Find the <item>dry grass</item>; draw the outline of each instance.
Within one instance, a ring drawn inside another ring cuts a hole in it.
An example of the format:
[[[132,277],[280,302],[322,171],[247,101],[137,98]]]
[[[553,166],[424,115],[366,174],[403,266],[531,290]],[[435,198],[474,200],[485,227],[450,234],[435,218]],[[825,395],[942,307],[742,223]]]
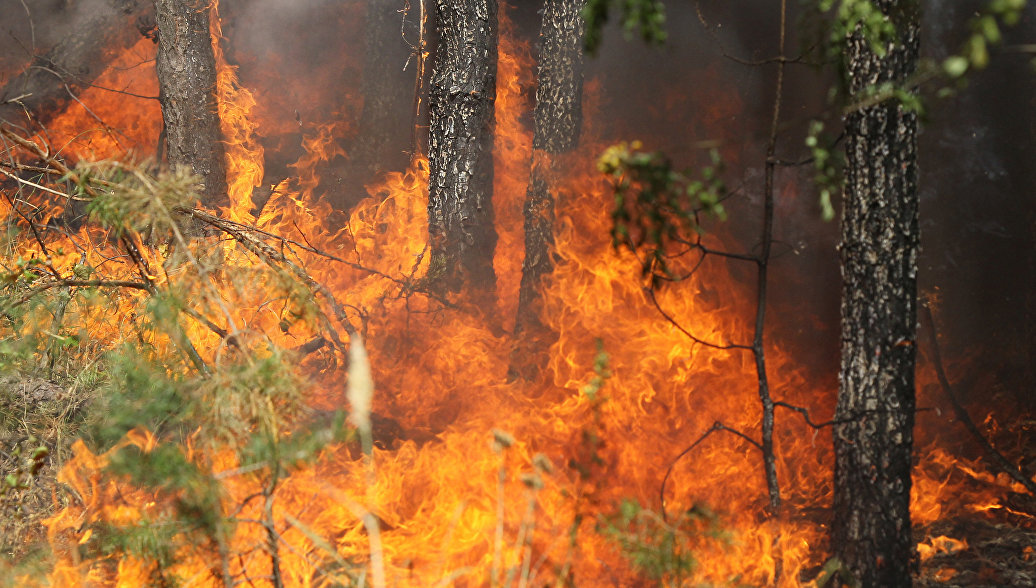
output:
[[[45,529],[41,523],[58,509],[65,496],[58,486],[56,475],[68,453],[71,442],[77,437],[84,404],[88,401],[88,394],[81,392],[77,394],[73,385],[67,388],[47,380],[12,373],[0,374],[0,484],[4,485],[0,493],[0,552],[3,557],[23,568],[28,560],[45,557],[47,551]]]

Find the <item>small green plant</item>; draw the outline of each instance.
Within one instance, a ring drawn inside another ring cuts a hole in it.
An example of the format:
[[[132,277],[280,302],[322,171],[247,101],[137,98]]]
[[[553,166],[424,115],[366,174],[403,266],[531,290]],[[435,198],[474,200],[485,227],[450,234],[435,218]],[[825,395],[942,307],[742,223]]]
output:
[[[623,556],[637,572],[647,578],[667,586],[682,586],[693,574],[697,566],[695,550],[707,542],[724,541],[724,535],[719,525],[717,515],[704,506],[696,505],[670,520],[632,500],[624,500],[618,506],[614,514],[600,516],[598,520],[598,531],[616,545]]]

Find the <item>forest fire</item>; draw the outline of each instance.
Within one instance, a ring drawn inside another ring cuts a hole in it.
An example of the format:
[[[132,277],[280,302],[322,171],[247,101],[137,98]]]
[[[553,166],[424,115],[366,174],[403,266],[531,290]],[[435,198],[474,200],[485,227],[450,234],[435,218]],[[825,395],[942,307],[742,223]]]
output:
[[[583,127],[577,149],[551,155],[555,209],[553,268],[539,286],[539,329],[526,332],[544,361],[518,374],[515,329],[524,260],[523,210],[535,151],[530,111],[536,80],[535,48],[501,5],[493,146],[492,204],[496,234],[494,301],[484,307],[429,286],[436,270],[429,247],[429,160],[418,145],[408,166],[359,177],[349,164],[358,149],[362,92],[327,90],[353,81],[303,80],[291,91],[234,37],[233,21],[213,19],[219,114],[225,143],[229,205],[211,208],[155,196],[147,213],[173,219],[175,210],[202,226],[193,237],[175,223],[151,220],[122,231],[98,221],[110,212],[77,201],[120,182],[142,192],[166,181],[149,162],[163,131],[155,70],[155,42],[145,37],[111,61],[89,88],[20,144],[7,134],[3,213],[9,225],[22,230],[4,255],[22,260],[18,276],[32,292],[68,291],[60,316],[40,306],[31,322],[74,351],[94,358],[135,345],[137,357],[109,368],[134,407],[170,402],[175,386],[191,389],[192,415],[209,414],[211,422],[141,421],[104,448],[78,441],[57,476],[69,495],[45,525],[54,557],[45,579],[22,576],[24,585],[488,586],[806,585],[829,573],[833,454],[830,426],[838,385],[792,337],[767,336],[764,349],[770,389],[782,407],[772,441],[782,500],[778,513],[769,499],[759,427],[764,418],[752,345],[756,294],[737,259],[673,257],[670,269],[693,277],[657,288],[640,274],[644,260],[611,242],[613,190],[597,169],[599,155],[617,141],[654,138],[625,136],[600,113],[608,86],[589,74],[582,96]],[[974,547],[949,521],[1006,517],[1018,528],[1036,529],[1034,510],[1010,502],[1026,496],[1026,486],[959,448],[933,413],[948,410],[932,366],[918,372],[919,405],[911,510],[920,562],[936,562]],[[702,136],[718,132],[745,107],[736,86],[715,70],[692,123]],[[363,2],[317,10],[347,33],[339,40],[345,72],[361,68]],[[752,250],[752,240],[720,223],[704,222],[711,249]],[[751,166],[752,150],[729,142],[720,147],[729,166]],[[67,165],[64,175],[41,171],[31,185],[12,177],[31,166]],[[768,320],[787,330],[811,320],[782,308]],[[356,387],[373,381],[371,414],[357,414]],[[782,207],[799,198],[801,178],[787,176]],[[687,107],[677,91],[660,99],[662,111]],[[960,572],[942,564],[933,574],[948,581]],[[31,329],[4,326],[4,337],[21,337]],[[145,462],[168,478],[131,469]],[[293,367],[289,375],[271,368],[280,362]],[[162,303],[178,318],[163,319]]]

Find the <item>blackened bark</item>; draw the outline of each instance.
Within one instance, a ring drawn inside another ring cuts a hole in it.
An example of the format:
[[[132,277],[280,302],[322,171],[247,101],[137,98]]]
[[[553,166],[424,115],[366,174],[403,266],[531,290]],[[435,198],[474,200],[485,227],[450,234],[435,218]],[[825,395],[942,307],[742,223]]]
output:
[[[583,59],[582,42],[585,24],[581,13],[586,0],[545,0],[540,36],[541,44],[538,68],[538,82],[534,115],[534,148],[555,154],[568,151],[578,144],[581,130],[582,116],[581,103],[583,80]]]
[[[203,181],[203,202],[208,205],[223,205],[228,201],[225,171],[225,152],[219,119],[216,92],[217,75],[210,31],[210,0],[155,0],[159,39],[159,46],[156,62],[165,132],[167,158],[170,165],[188,165]]]
[[[27,113],[33,120],[46,124],[53,117],[61,113],[69,102],[89,86],[108,66],[112,59],[139,41],[142,35],[148,33],[153,21],[153,6],[150,0],[104,0],[83,15],[52,49],[42,55],[34,56],[25,71],[7,83],[0,94],[0,119],[16,124],[23,124]]]
[[[457,291],[466,286],[483,294],[494,291],[495,283],[493,257],[496,241],[491,200],[492,180],[492,140],[497,62],[497,0],[436,0],[437,27],[440,35],[431,78],[430,97],[429,166],[429,230],[432,253],[429,277],[435,289]]]
[[[534,115],[534,157],[524,210],[525,254],[515,328],[516,336],[540,329],[538,288],[542,278],[553,270],[554,228],[554,205],[553,183],[558,175],[554,156],[571,150],[578,144],[582,121],[583,52],[582,45],[584,22],[581,12],[586,0],[545,0],[540,35],[541,44],[538,68],[538,82]]]
[[[842,356],[837,418],[848,422],[837,425],[833,435],[836,453],[833,540],[834,552],[865,587],[909,587],[914,553],[909,514],[912,435],[915,408],[916,304],[916,279],[919,242],[917,168],[917,117],[894,99],[850,113],[847,120],[847,175],[840,250],[843,277],[842,308]],[[898,31],[885,56],[878,56],[858,31],[849,36],[846,56],[850,96],[858,100],[879,83],[901,83],[916,70],[919,44],[919,9],[915,1],[877,0],[873,3],[891,18]]]

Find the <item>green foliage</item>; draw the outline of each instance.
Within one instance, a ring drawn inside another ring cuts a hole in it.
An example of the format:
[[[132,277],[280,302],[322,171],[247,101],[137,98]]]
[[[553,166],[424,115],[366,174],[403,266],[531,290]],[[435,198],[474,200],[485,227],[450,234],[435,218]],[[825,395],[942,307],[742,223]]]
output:
[[[641,268],[646,276],[657,269],[667,273],[666,252],[670,245],[685,242],[685,234],[701,231],[700,216],[703,212],[724,220],[726,215],[722,202],[727,192],[722,177],[723,163],[717,150],[710,150],[711,164],[704,166],[695,172],[691,170],[677,171],[667,157],[659,152],[644,152],[639,141],[621,143],[608,148],[598,159],[598,170],[611,180],[615,196],[615,205],[612,212],[613,227],[611,233],[614,248],[624,247],[636,252],[643,250],[647,253]]]
[[[86,194],[88,186],[93,187],[90,191],[94,194],[87,207],[92,219],[120,233],[128,229],[139,232],[157,231],[161,234],[168,234],[178,223],[172,212],[179,208],[186,208],[194,205],[198,198],[199,179],[186,167],[178,167],[171,171],[156,175],[146,173],[141,166],[130,166],[113,162],[82,163],[77,169],[81,194]]]
[[[297,354],[281,347],[263,331],[241,328],[234,304],[277,307],[282,331],[309,338],[325,324],[312,287],[291,270],[268,260],[266,264],[224,264],[224,245],[184,231],[184,212],[195,203],[198,178],[181,170],[152,174],[143,166],[103,163],[80,165],[74,174],[79,198],[87,200],[91,221],[107,229],[96,242],[74,242],[81,260],[53,261],[65,253],[36,234],[37,253],[23,257],[9,255],[0,272],[0,368],[32,374],[44,369],[71,375],[61,383],[98,397],[88,406],[86,436],[99,451],[115,447],[101,476],[120,482],[120,488],[149,497],[138,522],[113,524],[100,510],[88,510],[89,537],[79,549],[108,560],[130,554],[151,563],[158,584],[176,584],[164,569],[181,557],[226,558],[225,546],[245,505],[230,503],[222,491],[221,477],[235,475],[271,496],[285,470],[315,459],[328,443],[348,438],[341,414],[330,424],[293,432],[289,425],[302,419],[305,384],[301,378]],[[25,472],[12,472],[0,481],[1,488],[22,489],[32,478],[47,452],[34,452]],[[236,460],[236,470],[217,472],[212,458]],[[143,430],[155,443],[146,450],[125,440],[144,438]],[[11,234],[7,252],[16,251],[17,238]],[[87,259],[104,260],[95,267]]]
[[[819,0],[818,9],[825,14],[834,11],[834,18],[829,27],[829,36],[828,53],[829,57],[836,57],[841,53],[846,38],[857,31],[861,32],[875,54],[884,57],[887,53],[889,44],[896,38],[896,28],[894,22],[890,19],[870,0]]]
[[[697,565],[694,550],[706,544],[725,541],[725,535],[719,525],[717,516],[704,506],[695,506],[687,510],[671,521],[631,500],[624,500],[613,515],[599,517],[597,527],[599,532],[616,544],[622,554],[637,572],[652,580],[671,586],[682,586],[684,579],[693,573]]]
[[[999,45],[1002,41],[1001,26],[1015,26],[1021,18],[1027,0],[992,0],[984,11],[973,18],[970,22],[971,33],[967,38],[959,52],[944,59],[941,65],[942,73],[950,79],[960,79],[970,70],[982,70],[989,64],[989,47]]]
[[[970,21],[971,32],[958,53],[948,56],[940,64],[923,61],[915,73],[905,80],[875,84],[852,96],[848,96],[845,88],[834,88],[830,98],[843,109],[843,115],[892,100],[905,110],[923,116],[926,106],[916,87],[933,79],[942,79],[962,84],[967,73],[985,68],[989,61],[989,48],[1002,42],[1001,26],[1014,26],[1020,19],[1027,0],[992,0],[984,11]],[[849,35],[859,31],[869,43],[875,55],[884,56],[896,37],[895,19],[885,15],[869,0],[822,0],[816,5],[821,13],[828,13],[838,6],[835,18],[824,27],[829,32],[825,54],[843,65],[845,40]],[[841,184],[841,172],[844,163],[842,154],[829,149],[831,141],[823,137],[824,124],[818,120],[812,120],[806,139],[806,145],[811,154],[815,172],[814,179],[819,191],[819,204],[824,220],[831,220],[834,216],[832,194]],[[946,85],[935,90],[936,96],[943,97],[954,94],[952,86]]]
[[[588,53],[595,54],[600,46],[604,27],[608,22],[612,5],[618,1],[621,8],[621,21],[626,37],[630,39],[637,30],[644,41],[650,44],[661,45],[666,41],[667,35],[665,28],[665,6],[660,0],[588,0],[583,10],[583,15],[586,25],[584,40],[584,47]]]
[[[612,376],[609,366],[610,357],[603,348],[603,343],[599,338],[596,342],[596,353],[594,359],[594,375],[587,384],[582,387],[580,391],[588,400],[593,419],[591,424],[582,429],[580,436],[580,445],[575,456],[568,461],[568,467],[578,473],[581,480],[588,481],[603,467],[607,465],[601,453],[604,442],[602,431],[601,418],[602,408],[608,399],[601,393]]]
[[[141,360],[141,349],[126,345],[107,355],[105,360],[110,376],[90,410],[93,416],[88,427],[88,436],[100,451],[112,447],[131,430],[141,427],[154,432],[161,437],[186,436],[191,426],[184,422],[185,412],[190,410],[184,391],[190,387],[178,370],[171,372],[151,362]]]

